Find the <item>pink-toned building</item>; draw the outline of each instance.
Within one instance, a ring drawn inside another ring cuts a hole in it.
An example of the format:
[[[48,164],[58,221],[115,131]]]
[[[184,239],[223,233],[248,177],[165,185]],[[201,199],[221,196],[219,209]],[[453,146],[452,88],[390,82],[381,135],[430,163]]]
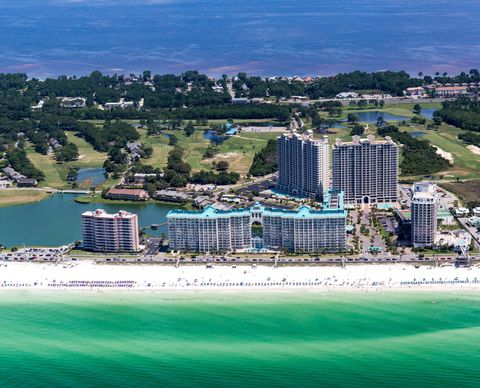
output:
[[[82,225],[83,245],[84,249],[99,252],[134,252],[139,251],[140,247],[137,215],[124,211],[120,211],[115,214],[107,214],[104,210],[99,209],[85,212],[82,215]]]

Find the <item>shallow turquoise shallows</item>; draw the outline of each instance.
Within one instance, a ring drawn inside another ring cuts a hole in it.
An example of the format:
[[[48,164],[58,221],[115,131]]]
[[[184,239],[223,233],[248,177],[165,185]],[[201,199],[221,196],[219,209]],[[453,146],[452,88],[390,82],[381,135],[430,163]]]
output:
[[[209,386],[297,386],[395,386],[402,387],[425,386],[476,386],[480,380],[480,295],[449,293],[388,293],[384,294],[326,293],[215,293],[156,294],[150,293],[131,295],[26,293],[5,293],[0,296],[0,381],[2,386]]]

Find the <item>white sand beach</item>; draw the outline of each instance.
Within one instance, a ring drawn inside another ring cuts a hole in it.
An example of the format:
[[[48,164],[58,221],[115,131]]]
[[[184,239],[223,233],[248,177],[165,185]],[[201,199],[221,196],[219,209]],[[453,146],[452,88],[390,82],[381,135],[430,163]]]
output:
[[[418,266],[403,264],[373,265],[352,265],[345,267],[300,266],[296,267],[246,266],[217,266],[210,268],[203,266],[181,266],[177,268],[172,266],[136,264],[129,265],[96,264],[91,261],[61,263],[57,265],[50,263],[1,263],[0,268],[0,290],[24,289],[35,290],[145,290],[256,289],[291,289],[295,288],[368,290],[373,289],[480,289],[480,267],[465,268]]]

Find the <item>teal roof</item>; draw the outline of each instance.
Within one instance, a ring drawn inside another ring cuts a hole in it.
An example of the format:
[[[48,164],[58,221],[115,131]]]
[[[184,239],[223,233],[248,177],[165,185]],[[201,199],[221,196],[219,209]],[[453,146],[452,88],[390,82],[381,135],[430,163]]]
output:
[[[229,130],[224,134],[231,136],[232,135],[233,135],[237,134],[238,130],[234,128],[233,128]]]
[[[220,210],[215,208],[214,206],[210,205],[199,211],[192,211],[177,209],[171,211],[167,214],[167,218],[223,218],[227,218],[233,215],[240,216],[250,216],[249,209],[242,209]]]
[[[233,216],[249,216],[253,213],[259,212],[264,216],[280,217],[290,219],[308,219],[337,218],[347,217],[347,213],[343,207],[343,192],[332,192],[326,194],[324,208],[321,210],[316,210],[304,205],[295,210],[283,209],[270,207],[266,207],[258,203],[249,208],[225,210],[221,210],[217,209],[213,206],[209,206],[199,211],[189,211],[177,209],[170,211],[167,215],[167,219],[178,218],[183,218],[187,219],[196,218],[200,219],[215,218],[227,218]],[[332,205],[338,205],[335,207]]]

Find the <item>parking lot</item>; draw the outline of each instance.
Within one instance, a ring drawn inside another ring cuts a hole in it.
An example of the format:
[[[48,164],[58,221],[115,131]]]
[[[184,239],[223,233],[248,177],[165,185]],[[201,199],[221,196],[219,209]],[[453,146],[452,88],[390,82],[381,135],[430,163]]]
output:
[[[15,252],[0,252],[0,260],[25,261],[56,261],[62,258],[64,254],[68,252],[72,247],[70,246],[64,246],[56,248],[27,248],[19,249]]]

